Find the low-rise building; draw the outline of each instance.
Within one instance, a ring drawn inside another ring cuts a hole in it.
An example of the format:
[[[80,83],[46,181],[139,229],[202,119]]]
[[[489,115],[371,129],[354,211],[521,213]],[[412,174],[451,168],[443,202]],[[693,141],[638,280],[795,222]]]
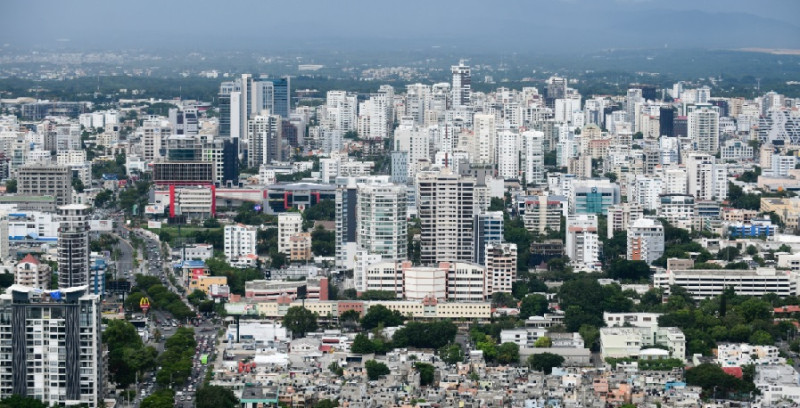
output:
[[[227,276],[209,276],[201,275],[191,279],[189,283],[189,291],[200,290],[209,295],[211,294],[211,289],[213,285],[220,286],[227,286]]]
[[[30,254],[29,254],[18,262],[16,266],[14,280],[15,284],[44,290],[49,289],[51,280],[50,275],[50,266],[42,263]]]
[[[779,356],[779,348],[769,345],[752,345],[745,343],[732,343],[730,344],[719,344],[717,348],[717,364],[723,367],[742,367],[750,364],[761,365],[785,364],[786,360]]]
[[[772,293],[782,296],[788,296],[797,294],[796,284],[797,278],[795,272],[777,270],[773,268],[759,268],[755,270],[728,270],[724,269],[714,270],[693,269],[687,270],[668,270],[654,274],[654,287],[663,289],[665,294],[669,295],[669,286],[676,285],[683,287],[696,299],[702,299],[720,295],[727,287],[732,287],[737,295],[754,296],[761,296]]]
[[[677,358],[685,361],[686,345],[685,337],[680,329],[673,327],[605,327],[600,329],[600,335],[601,353],[604,358],[610,357],[615,358],[639,358],[642,349],[665,347],[669,358]]]
[[[303,291],[305,291],[305,299],[328,300],[328,279],[323,276],[318,278],[308,278],[303,281],[290,281],[256,280],[245,282],[245,298],[252,301],[275,300],[282,296],[286,296],[292,299],[298,299],[303,297]]]

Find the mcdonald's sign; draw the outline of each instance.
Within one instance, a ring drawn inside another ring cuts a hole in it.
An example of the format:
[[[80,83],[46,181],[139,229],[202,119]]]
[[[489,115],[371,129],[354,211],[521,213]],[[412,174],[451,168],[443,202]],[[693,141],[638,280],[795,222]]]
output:
[[[149,300],[145,297],[142,297],[140,300],[139,305],[141,310],[145,313],[150,309],[150,304]]]

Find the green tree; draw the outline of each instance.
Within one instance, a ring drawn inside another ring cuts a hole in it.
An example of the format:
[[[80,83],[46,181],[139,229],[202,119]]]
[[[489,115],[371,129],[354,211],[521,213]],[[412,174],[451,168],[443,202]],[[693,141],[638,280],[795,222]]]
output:
[[[196,398],[196,408],[234,408],[239,406],[239,401],[230,388],[220,386],[206,385],[197,390]]]
[[[82,193],[84,190],[84,185],[81,179],[76,177],[74,177],[71,184],[74,189],[77,193]]]
[[[715,390],[724,397],[729,392],[737,390],[742,388],[742,383],[739,379],[724,372],[718,365],[710,363],[705,363],[697,366],[686,371],[685,375],[685,379],[688,385],[699,386],[703,389],[703,394],[706,396],[717,397],[712,394]]]
[[[382,305],[378,304],[369,308],[367,312],[361,320],[361,326],[366,330],[370,330],[379,326],[379,325],[383,325],[383,327],[395,327],[403,324],[404,319],[402,315],[399,311],[392,311]]]
[[[25,397],[15,394],[1,400],[0,401],[0,408],[48,408],[48,406],[44,403],[39,400],[32,397]]]
[[[541,353],[532,355],[528,358],[527,362],[530,368],[538,371],[542,371],[546,376],[552,373],[552,368],[559,367],[564,363],[564,358],[559,355],[551,353]]]
[[[454,343],[445,346],[439,349],[439,357],[447,364],[454,364],[458,363],[463,362],[464,354],[461,345],[458,343]]]
[[[531,316],[542,316],[549,308],[549,302],[545,296],[538,294],[531,294],[533,295],[528,295],[521,300],[519,317],[522,319],[526,319]]]
[[[396,331],[393,337],[393,343],[395,347],[410,347],[434,349],[439,349],[449,343],[453,342],[458,329],[449,319],[429,322],[407,322],[405,326]]]
[[[6,180],[5,185],[6,189],[6,193],[17,193],[17,180],[15,179],[8,179],[10,180]]]
[[[313,230],[311,234],[312,242],[312,251],[315,255],[322,256],[333,256],[335,251],[335,233],[332,231],[328,231],[319,226]]]
[[[552,341],[550,337],[544,336],[536,340],[535,344],[534,342],[534,347],[537,348],[548,348],[552,347]]]
[[[213,217],[212,217],[205,220],[204,219],[203,226],[205,228],[219,228],[222,226],[221,225],[217,219]]]
[[[498,363],[503,364],[514,364],[519,362],[519,345],[515,343],[511,342],[507,342],[501,344],[497,349],[497,359]]]
[[[288,328],[292,333],[298,337],[304,337],[306,333],[317,330],[317,315],[304,307],[298,306],[293,306],[288,309],[286,314],[282,320],[284,327]]]
[[[338,400],[324,399],[322,399],[315,404],[314,403],[313,408],[334,408],[339,407],[339,403]]]
[[[389,374],[390,372],[389,368],[383,363],[379,362],[375,360],[367,360],[364,365],[366,369],[368,378],[371,382],[377,380],[382,376]]]
[[[517,302],[515,298],[510,293],[502,292],[495,292],[492,296],[492,306],[496,307],[517,308]]]
[[[359,333],[355,337],[350,349],[351,353],[361,354],[365,354],[374,353],[375,349],[372,341],[363,333]]]
[[[328,365],[328,369],[333,373],[339,377],[341,377],[344,375],[344,371],[342,367],[337,363],[333,362]]]
[[[419,372],[420,376],[420,386],[432,385],[434,382],[435,373],[435,369],[433,365],[427,363],[419,362],[414,363],[414,368]]]
[[[172,390],[167,389],[163,389],[157,391],[143,399],[140,405],[141,408],[172,408],[174,405],[174,394]]]
[[[490,203],[490,205],[488,211],[505,211],[505,200],[501,198],[496,197],[492,197]]]
[[[580,326],[579,331],[578,331],[582,338],[584,342],[585,347],[589,348],[593,351],[599,351],[599,329],[591,325],[585,324]]]
[[[207,299],[207,297],[206,293],[201,290],[197,289],[194,290],[194,291],[187,296],[187,300],[192,304],[196,306]]]
[[[763,330],[756,330],[749,338],[749,343],[755,345],[774,345],[774,341],[772,336],[767,332]]]
[[[617,260],[610,265],[608,269],[608,274],[610,278],[614,279],[634,281],[638,281],[649,278],[651,274],[650,266],[644,261]]]

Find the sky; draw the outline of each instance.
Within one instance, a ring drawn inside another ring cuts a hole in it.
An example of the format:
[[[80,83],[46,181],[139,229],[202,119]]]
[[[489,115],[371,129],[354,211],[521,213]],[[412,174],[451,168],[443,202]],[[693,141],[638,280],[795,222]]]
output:
[[[607,49],[690,48],[800,48],[800,0],[429,0],[304,0],[292,1],[192,0],[145,0],[129,1],[107,0],[5,0],[0,3],[0,44],[23,49],[37,47],[68,47],[74,49],[105,49],[135,48],[156,50],[251,49],[286,50],[322,49],[373,50],[410,50],[443,47],[480,52],[589,52]]]

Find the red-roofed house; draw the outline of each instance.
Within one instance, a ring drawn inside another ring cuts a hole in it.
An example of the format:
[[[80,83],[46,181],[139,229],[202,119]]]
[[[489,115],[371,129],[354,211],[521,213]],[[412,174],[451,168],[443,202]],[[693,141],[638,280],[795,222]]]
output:
[[[742,368],[740,367],[723,367],[722,370],[727,374],[735,377],[739,379],[742,379],[743,373]]]
[[[29,254],[16,264],[15,283],[21,285],[45,290],[49,289],[50,283],[50,269],[49,265],[40,263],[41,262],[30,254]]]
[[[774,308],[774,314],[787,314],[796,313],[800,312],[800,306],[796,305],[788,305],[786,306]]]

